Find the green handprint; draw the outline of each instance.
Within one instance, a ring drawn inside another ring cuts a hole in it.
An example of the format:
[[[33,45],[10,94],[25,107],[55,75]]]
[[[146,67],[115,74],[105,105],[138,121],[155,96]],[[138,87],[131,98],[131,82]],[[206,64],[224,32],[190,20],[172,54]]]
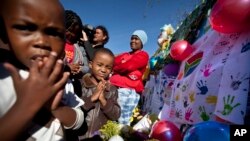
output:
[[[233,106],[232,106],[235,96],[232,96],[232,99],[230,94],[229,96],[228,94],[227,99],[226,101],[225,97],[223,97],[224,107],[223,111],[221,113],[224,115],[229,115],[235,107],[239,106],[240,104],[241,103],[237,103]]]
[[[203,121],[208,121],[210,118],[208,114],[206,113],[205,108],[204,106],[199,106],[200,116],[201,117]]]

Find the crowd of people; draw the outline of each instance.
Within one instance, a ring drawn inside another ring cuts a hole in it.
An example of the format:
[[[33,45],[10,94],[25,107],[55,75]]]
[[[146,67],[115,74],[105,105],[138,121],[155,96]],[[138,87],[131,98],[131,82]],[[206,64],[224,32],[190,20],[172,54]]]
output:
[[[0,123],[0,140],[60,140],[64,139],[75,140],[89,140],[92,138],[96,140],[95,134],[108,120],[117,121],[126,105],[121,105],[118,99],[121,93],[118,86],[126,88],[134,93],[137,86],[120,85],[109,80],[115,66],[122,63],[125,64],[135,56],[140,56],[141,52],[143,53],[145,58],[143,64],[134,64],[132,68],[124,69],[120,72],[116,69],[113,81],[117,81],[115,75],[126,78],[125,73],[132,77],[128,79],[133,80],[135,75],[138,80],[140,87],[139,93],[143,90],[141,79],[149,58],[147,53],[141,50],[147,39],[147,34],[143,31],[135,32],[131,38],[131,47],[132,51],[127,53],[117,59],[111,50],[103,46],[109,41],[109,36],[108,31],[105,26],[99,25],[94,28],[93,35],[93,39],[90,39],[83,29],[83,24],[81,19],[78,14],[71,10],[65,10],[58,0],[51,2],[48,0],[38,2],[26,0],[17,1],[13,0],[9,1],[4,1],[1,7],[1,86],[0,114],[1,116]],[[130,109],[136,106],[139,99],[137,98]],[[122,57],[127,59],[121,62]],[[126,119],[127,124],[130,119]]]
[[[93,30],[92,40],[83,29],[83,24],[79,15],[72,10],[65,10],[59,0],[44,0],[40,1],[22,0],[3,0],[0,9],[0,58],[0,140],[40,140],[44,141],[65,140],[101,140],[97,131],[109,120],[118,122],[123,125],[130,125],[130,119],[133,110],[138,104],[144,89],[144,84],[142,78],[149,61],[149,54],[143,48],[147,42],[148,38],[145,30],[136,30],[132,32],[130,39],[130,51],[116,55],[104,45],[110,40],[107,28],[102,25],[97,25]],[[227,37],[211,31],[213,35],[221,39],[214,46],[209,39],[204,37],[203,43],[218,48],[218,44],[225,40],[229,41],[228,54],[224,52],[217,54],[218,58],[210,59],[215,49],[211,48],[207,51],[202,49],[204,58],[202,67],[211,67],[210,64],[221,61],[217,67],[205,74],[206,70],[193,73],[188,77],[183,78],[183,73],[179,73],[179,77],[174,86],[171,102],[172,108],[185,114],[189,110],[189,115],[182,116],[170,115],[180,124],[186,123],[191,124],[201,122],[200,117],[231,124],[244,124],[249,89],[250,67],[246,59],[250,54],[246,48],[240,55],[237,46],[250,41],[248,33]],[[211,105],[202,105],[207,99],[206,95],[209,90],[212,99],[219,92],[225,95],[219,95]],[[185,104],[184,100],[176,99],[185,95],[189,98],[194,90],[198,91],[194,100]],[[225,92],[225,85],[229,78],[235,83],[230,85],[232,89]],[[242,63],[238,65],[234,58],[235,54],[241,56]],[[199,109],[209,112],[202,115],[194,112],[196,109],[199,113]],[[225,68],[232,72],[221,75]],[[239,66],[234,68],[227,64],[231,63]],[[225,57],[230,63],[222,62]],[[240,85],[244,85],[244,89],[238,89]],[[183,90],[185,84],[190,85]],[[217,81],[219,74],[221,79]]]

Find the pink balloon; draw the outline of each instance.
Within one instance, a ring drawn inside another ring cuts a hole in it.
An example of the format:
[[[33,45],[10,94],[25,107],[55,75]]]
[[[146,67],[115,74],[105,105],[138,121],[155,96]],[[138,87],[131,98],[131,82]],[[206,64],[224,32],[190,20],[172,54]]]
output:
[[[250,0],[217,0],[212,9],[211,12],[209,19],[210,23],[212,28],[217,31],[223,33],[234,33],[239,32],[246,31],[250,29]]]
[[[172,58],[179,61],[183,61],[185,59],[194,51],[194,48],[185,40],[179,40],[175,42],[171,45],[170,52],[170,54]]]
[[[159,139],[157,140],[164,141],[182,141],[182,135],[180,131],[172,122],[168,121],[161,120],[154,124],[154,126],[152,128],[151,134],[150,138]]]

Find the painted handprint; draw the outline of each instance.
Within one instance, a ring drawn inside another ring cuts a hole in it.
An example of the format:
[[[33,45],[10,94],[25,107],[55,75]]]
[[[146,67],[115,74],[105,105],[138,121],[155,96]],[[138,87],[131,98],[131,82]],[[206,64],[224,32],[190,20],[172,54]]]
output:
[[[205,82],[202,80],[201,79],[199,83],[199,80],[196,85],[197,87],[200,91],[200,93],[197,93],[203,95],[207,94],[208,90],[207,86],[206,85],[206,80]]]
[[[231,84],[231,88],[234,90],[238,90],[242,82],[249,79],[250,78],[246,76],[246,74],[242,76],[239,75],[241,74],[237,74],[235,78],[233,78],[235,77],[231,75],[231,80],[232,80]]]
[[[208,121],[210,118],[211,117],[207,114],[204,106],[199,106],[199,110],[201,119],[204,121]]]
[[[185,92],[186,91],[188,86],[188,82],[184,82],[183,84],[178,83],[177,86],[177,88],[181,90],[183,92]]]
[[[237,103],[233,105],[234,100],[235,96],[228,95],[226,100],[226,97],[223,97],[224,107],[223,111],[220,113],[224,115],[229,115],[232,111],[233,109],[240,105],[240,103]]]
[[[179,101],[180,95],[178,93],[175,97],[175,100],[178,101]]]
[[[171,104],[170,102],[171,107],[175,108],[175,100],[171,100]]]
[[[188,107],[189,103],[188,102],[188,97],[186,96],[184,96],[183,101],[183,105],[185,108]]]
[[[245,44],[244,42],[242,49],[241,48],[241,53],[245,52],[249,50],[250,50],[250,42],[248,41],[247,40]]]
[[[188,86],[189,86],[187,82],[186,82],[182,85],[181,89],[183,93],[184,92],[187,90]]]
[[[188,108],[185,112],[185,120],[192,122],[194,121],[192,119],[191,121],[191,116],[193,113],[192,109],[190,108]]]
[[[225,57],[221,59],[223,64],[225,64],[226,63],[229,56],[229,53],[227,53]]]
[[[239,38],[240,34],[239,33],[236,33],[232,34],[228,37],[233,40],[237,40]]]
[[[206,65],[205,64],[205,68],[200,70],[203,74],[204,77],[208,77],[214,70],[211,70],[212,65],[210,64]]]
[[[175,109],[173,107],[170,111],[170,116],[169,114],[170,118],[174,118],[175,114]]]
[[[217,96],[215,96],[209,95],[211,96],[207,96],[206,99],[206,103],[211,104],[216,104],[217,102]]]
[[[178,109],[176,108],[175,116],[180,119],[182,118],[182,113],[181,109]]]
[[[196,92],[192,91],[189,93],[189,97],[190,103],[193,103],[195,100],[195,93]]]

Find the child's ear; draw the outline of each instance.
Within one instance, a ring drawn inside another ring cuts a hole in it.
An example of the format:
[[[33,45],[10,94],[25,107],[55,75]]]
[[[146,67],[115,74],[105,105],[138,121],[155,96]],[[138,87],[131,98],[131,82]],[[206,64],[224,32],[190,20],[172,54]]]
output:
[[[90,69],[92,69],[92,61],[89,61],[89,65],[88,63]]]
[[[107,38],[107,36],[105,36],[104,35],[103,40],[106,40]]]

